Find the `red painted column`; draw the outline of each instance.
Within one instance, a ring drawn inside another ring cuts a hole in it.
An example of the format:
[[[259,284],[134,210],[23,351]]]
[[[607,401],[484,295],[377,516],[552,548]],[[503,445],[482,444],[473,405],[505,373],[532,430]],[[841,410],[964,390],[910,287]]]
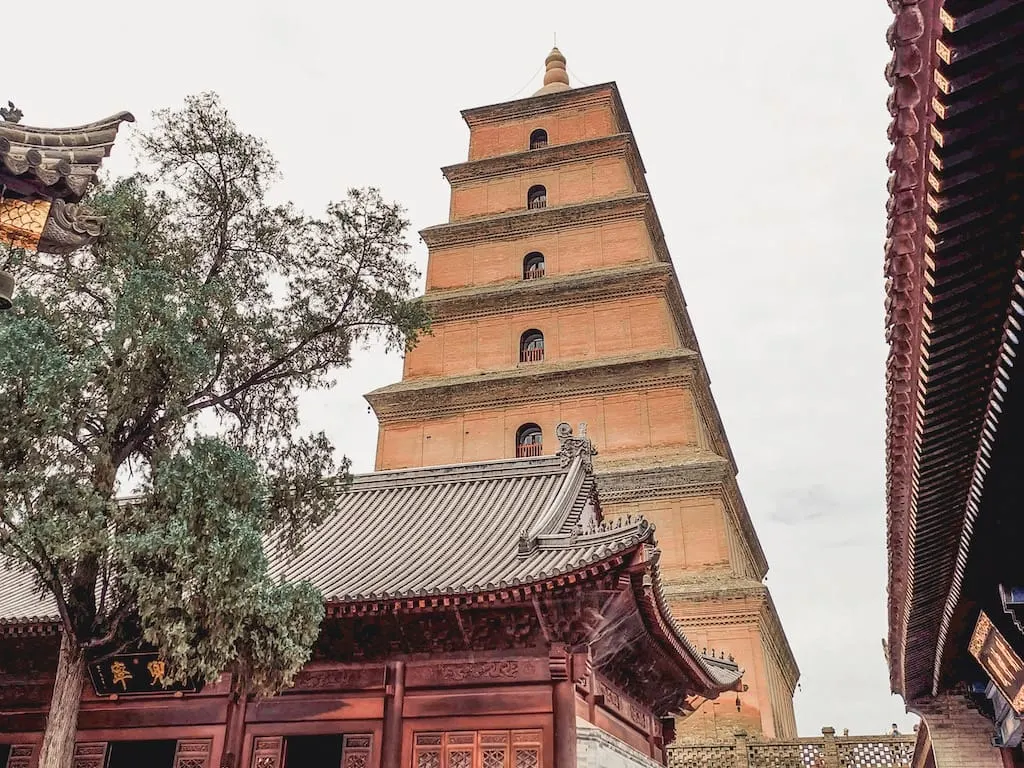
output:
[[[405,685],[405,673],[406,669],[404,661],[398,661],[387,666],[389,680],[385,690],[384,717],[382,740],[382,768],[401,768],[403,716]]]
[[[553,686],[552,694],[554,735],[554,768],[577,768],[576,694],[572,671],[572,658],[565,646],[553,645],[550,652],[549,665]]]

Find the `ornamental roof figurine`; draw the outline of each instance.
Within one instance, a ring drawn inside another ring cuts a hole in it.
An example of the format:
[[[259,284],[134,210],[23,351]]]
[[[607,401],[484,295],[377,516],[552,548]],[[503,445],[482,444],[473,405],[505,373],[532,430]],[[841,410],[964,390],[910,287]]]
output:
[[[546,69],[544,77],[544,86],[532,95],[536,96],[570,90],[571,88],[566,67],[566,59],[557,47],[553,47],[545,60]]]
[[[103,159],[109,155],[121,123],[135,121],[131,113],[123,112],[96,122],[74,127],[49,129],[20,125],[22,112],[9,102],[0,112],[0,240],[23,248],[53,253],[67,253],[94,241],[102,233],[103,221],[78,204],[93,182]]]

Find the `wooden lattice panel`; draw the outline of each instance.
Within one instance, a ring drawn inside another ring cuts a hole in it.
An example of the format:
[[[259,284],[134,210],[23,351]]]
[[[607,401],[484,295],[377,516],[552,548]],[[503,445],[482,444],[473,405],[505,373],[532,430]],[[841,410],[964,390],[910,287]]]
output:
[[[177,742],[173,768],[210,768],[210,757],[213,743],[208,738],[199,740],[181,740]]]
[[[7,768],[30,768],[34,763],[39,747],[36,745],[29,744],[27,745],[12,745],[8,757],[7,764]]]
[[[876,742],[859,741],[855,742],[838,742],[838,749],[840,765],[844,768],[909,768],[913,755],[913,745],[903,742]]]
[[[283,737],[259,737],[255,739],[252,763],[252,768],[281,768],[281,759],[283,751]]]
[[[372,743],[372,738],[369,734],[344,735],[341,768],[368,768]]]
[[[541,761],[541,732],[534,730],[516,731],[472,731],[429,733],[419,733],[415,735],[414,748],[414,768],[544,768]]]
[[[73,761],[74,768],[104,768],[106,760],[108,746],[108,742],[90,742],[88,743],[76,743],[74,750]]]

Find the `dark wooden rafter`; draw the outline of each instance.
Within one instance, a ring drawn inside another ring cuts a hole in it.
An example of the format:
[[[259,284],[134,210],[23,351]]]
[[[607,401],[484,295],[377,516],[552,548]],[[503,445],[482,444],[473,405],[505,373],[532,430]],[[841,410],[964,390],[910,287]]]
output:
[[[1020,120],[1024,97],[1024,3],[1019,0],[889,0],[896,16],[888,36],[894,55],[886,73],[893,88],[889,101],[891,152],[885,271],[887,280],[886,333],[890,348],[887,366],[887,431],[890,666],[892,687],[912,702],[933,695],[940,688],[951,621],[957,606],[993,441],[999,425],[1000,402],[1012,372],[1022,297],[1012,298],[1019,286],[1022,213],[1022,134]]]

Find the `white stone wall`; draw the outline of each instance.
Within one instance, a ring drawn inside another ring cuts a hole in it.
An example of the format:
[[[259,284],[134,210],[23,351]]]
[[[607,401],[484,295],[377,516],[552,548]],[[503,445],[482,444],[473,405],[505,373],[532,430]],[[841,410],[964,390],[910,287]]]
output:
[[[646,756],[603,731],[580,719],[577,719],[577,764],[579,768],[662,768],[660,763]]]

